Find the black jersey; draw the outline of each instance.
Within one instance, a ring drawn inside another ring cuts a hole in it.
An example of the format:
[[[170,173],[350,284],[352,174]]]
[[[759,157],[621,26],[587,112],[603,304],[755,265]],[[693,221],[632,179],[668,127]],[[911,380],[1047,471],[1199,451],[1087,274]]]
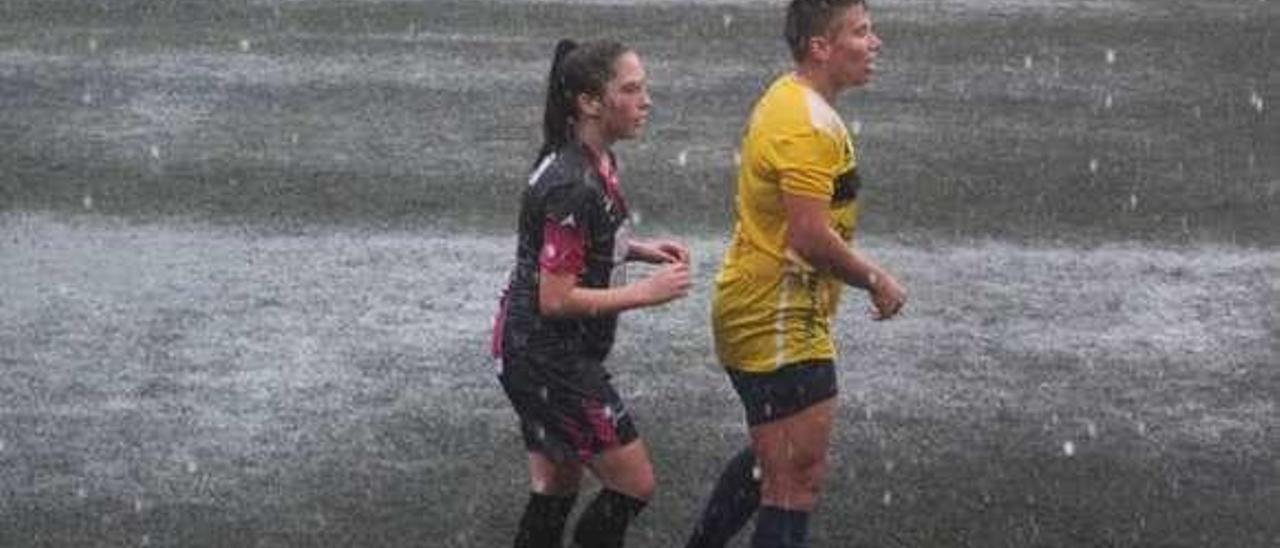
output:
[[[626,206],[617,183],[616,171],[602,174],[593,153],[580,143],[569,143],[542,160],[532,174],[522,197],[516,260],[495,326],[495,353],[503,357],[518,355],[541,361],[580,360],[604,361],[613,344],[617,321],[616,314],[569,318],[546,318],[539,313],[539,274],[544,268],[553,272],[577,274],[579,287],[604,288],[623,283],[623,265],[627,248],[625,230],[628,219]]]

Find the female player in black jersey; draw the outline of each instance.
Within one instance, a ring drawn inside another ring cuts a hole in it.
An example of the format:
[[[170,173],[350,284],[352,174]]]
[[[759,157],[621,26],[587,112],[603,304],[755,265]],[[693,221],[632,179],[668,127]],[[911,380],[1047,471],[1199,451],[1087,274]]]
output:
[[[574,505],[584,468],[593,472],[603,487],[583,513],[572,533],[574,547],[622,547],[626,529],[654,491],[655,481],[649,456],[620,397],[612,387],[603,363],[612,345],[619,312],[662,304],[687,294],[691,283],[687,247],[670,240],[643,241],[627,238],[628,213],[611,144],[640,134],[651,106],[644,69],[636,53],[615,42],[557,43],[549,80],[544,118],[544,141],[521,201],[516,263],[495,324],[494,351],[502,360],[501,383],[518,415],[529,464],[531,491],[514,543],[516,547],[559,547],[567,518]],[[634,260],[660,264],[649,276],[632,283],[625,282],[625,262]]]

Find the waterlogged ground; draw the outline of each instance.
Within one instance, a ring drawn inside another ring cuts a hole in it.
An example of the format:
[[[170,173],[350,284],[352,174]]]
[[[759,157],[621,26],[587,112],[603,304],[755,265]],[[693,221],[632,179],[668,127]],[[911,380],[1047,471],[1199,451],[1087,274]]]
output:
[[[499,546],[508,542],[527,488],[516,424],[484,355],[494,300],[514,243],[508,236],[315,228],[293,234],[232,229],[191,222],[133,223],[111,218],[14,213],[0,216],[0,481],[0,546]],[[992,242],[922,248],[867,237],[862,245],[897,271],[913,291],[910,309],[899,321],[872,323],[863,300],[854,294],[841,321],[841,423],[832,453],[836,467],[812,532],[816,546],[1268,546],[1280,541],[1277,392],[1280,388],[1280,252],[1218,245],[1177,248],[1118,245],[1091,248],[1029,247]],[[712,358],[706,317],[709,280],[723,244],[718,238],[696,237],[697,283],[693,296],[670,307],[627,315],[611,368],[653,450],[662,489],[634,528],[634,547],[672,547],[685,535],[722,459],[746,441],[738,405]]]

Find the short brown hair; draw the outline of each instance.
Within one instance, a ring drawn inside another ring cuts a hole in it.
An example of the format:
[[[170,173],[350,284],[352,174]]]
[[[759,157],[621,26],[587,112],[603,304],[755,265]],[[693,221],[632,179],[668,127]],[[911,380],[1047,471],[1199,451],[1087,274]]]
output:
[[[810,40],[815,37],[824,35],[829,31],[832,21],[841,10],[860,5],[866,6],[865,0],[792,0],[788,6],[784,32],[784,36],[794,60],[798,62],[803,61],[807,55]]]

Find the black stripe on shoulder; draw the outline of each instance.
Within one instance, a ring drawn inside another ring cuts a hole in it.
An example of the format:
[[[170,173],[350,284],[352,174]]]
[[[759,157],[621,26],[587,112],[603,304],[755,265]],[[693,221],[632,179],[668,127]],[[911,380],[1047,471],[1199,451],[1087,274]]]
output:
[[[833,186],[832,203],[839,203],[851,201],[856,199],[861,186],[861,180],[856,167],[837,176]]]

